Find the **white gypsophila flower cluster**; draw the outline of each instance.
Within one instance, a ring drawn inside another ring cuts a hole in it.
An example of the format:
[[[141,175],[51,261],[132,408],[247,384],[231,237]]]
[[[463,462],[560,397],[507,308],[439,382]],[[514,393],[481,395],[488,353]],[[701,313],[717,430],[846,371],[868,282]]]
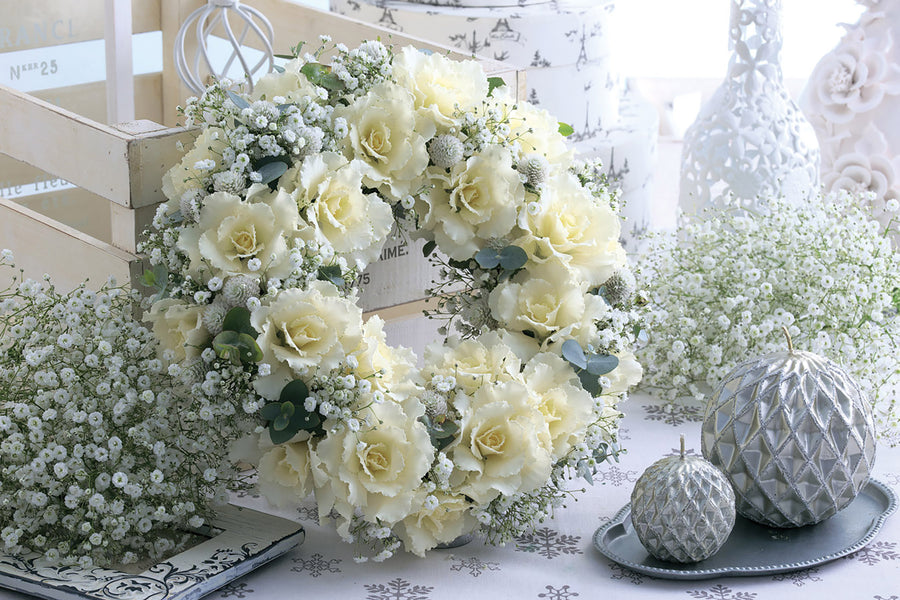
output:
[[[480,528],[489,541],[504,542],[541,520],[566,498],[568,477],[590,478],[600,462],[617,453],[618,404],[642,375],[631,351],[642,304],[620,244],[616,195],[610,192],[599,168],[576,166],[557,120],[488,79],[480,65],[405,48],[396,53],[375,41],[351,50],[338,44],[330,65],[319,63],[330,41],[324,38],[315,53],[301,55],[302,45],[293,49],[294,59],[259,80],[251,95],[228,91],[225,81],[185,105],[187,121],[200,127],[196,142],[165,176],[163,190],[169,200],[157,213],[143,249],[154,268],[145,281],[156,289],[148,315],[169,370],[197,399],[190,415],[206,423],[257,416],[253,436],[236,442],[233,455],[257,467],[259,492],[276,505],[289,506],[315,493],[321,519],[332,517],[341,536],[380,561],[401,547],[418,554]],[[388,346],[381,318],[364,319],[357,301],[356,276],[376,259],[393,228],[426,239],[443,269],[435,316],[449,320],[441,334],[463,334],[429,350],[422,369],[411,350]]]
[[[659,390],[670,402],[688,397],[702,400],[734,366],[757,355],[785,349],[782,327],[787,327],[795,347],[826,356],[845,367],[871,399],[880,428],[886,432],[898,423],[895,390],[898,372],[896,356],[900,322],[897,318],[896,281],[900,257],[891,244],[892,224],[886,231],[866,210],[866,199],[843,192],[800,202],[786,198],[769,198],[766,212],[752,212],[730,206],[684,222],[679,237],[656,239],[651,258],[638,273],[650,296],[649,343],[640,353],[640,359],[656,367],[644,377],[644,386]]]
[[[82,287],[63,295],[46,283],[25,280],[0,292],[0,487],[0,549],[9,554],[39,553],[56,564],[87,566],[134,561],[140,556],[159,557],[181,546],[187,527],[200,527],[210,513],[209,500],[219,495],[228,472],[202,472],[218,468],[227,448],[217,427],[197,427],[198,418],[190,415],[195,405],[186,401],[176,379],[169,377],[155,353],[155,337],[131,317],[136,298],[121,288],[106,286],[95,292]],[[12,257],[3,253],[4,264],[11,264]]]

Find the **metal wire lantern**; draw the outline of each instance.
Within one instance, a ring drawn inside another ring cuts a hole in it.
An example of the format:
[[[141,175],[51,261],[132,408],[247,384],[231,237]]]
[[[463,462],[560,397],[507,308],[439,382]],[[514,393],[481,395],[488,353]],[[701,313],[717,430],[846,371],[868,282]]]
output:
[[[174,56],[177,73],[186,86],[199,96],[206,88],[202,79],[201,64],[216,78],[222,79],[237,59],[243,69],[249,91],[253,90],[253,76],[265,67],[265,72],[271,71],[274,66],[274,57],[273,46],[274,32],[270,22],[259,10],[243,4],[238,0],[208,0],[207,4],[191,13],[179,30],[175,39]],[[213,65],[209,55],[207,41],[213,30],[220,24],[232,48],[231,54],[221,68],[217,70]],[[256,36],[263,46],[263,56],[251,67],[243,51],[247,47],[244,43],[250,33]],[[197,45],[191,68],[185,50],[185,42],[188,31],[194,26]],[[232,27],[231,18],[236,18],[238,27]],[[239,27],[240,34],[234,34]]]

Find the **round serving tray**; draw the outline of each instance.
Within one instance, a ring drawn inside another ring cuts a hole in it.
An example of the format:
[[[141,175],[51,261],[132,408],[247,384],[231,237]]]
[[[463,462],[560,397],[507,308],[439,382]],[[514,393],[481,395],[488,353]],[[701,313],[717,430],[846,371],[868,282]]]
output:
[[[730,576],[750,576],[776,574],[809,568],[850,554],[862,548],[874,538],[888,516],[897,508],[897,498],[894,492],[881,482],[870,480],[850,505],[826,521],[815,525],[790,529],[782,529],[767,527],[738,516],[730,537],[718,552],[706,560],[691,564],[680,564],[661,561],[651,557],[641,544],[631,523],[630,503],[622,508],[611,521],[597,530],[594,536],[594,545],[601,553],[615,562],[632,570],[658,578],[691,580]]]

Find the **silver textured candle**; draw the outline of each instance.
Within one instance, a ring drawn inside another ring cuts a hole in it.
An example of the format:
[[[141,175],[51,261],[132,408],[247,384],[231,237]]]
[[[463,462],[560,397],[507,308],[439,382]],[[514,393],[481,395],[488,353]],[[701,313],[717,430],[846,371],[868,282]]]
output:
[[[726,477],[712,464],[700,456],[684,456],[684,439],[682,435],[681,442],[681,454],[661,459],[650,466],[637,481],[631,495],[631,521],[640,541],[649,553],[660,560],[684,563],[698,562],[712,556],[726,541],[734,525],[735,517],[735,495]]]
[[[812,353],[795,351],[788,335],[788,351],[769,354],[741,364],[728,374],[712,396],[703,422],[701,445],[703,455],[724,471],[733,484],[737,498],[737,511],[747,518],[770,526],[794,527],[817,523],[831,516],[851,502],[868,480],[875,456],[875,435],[872,414],[863,392],[842,368],[827,359]]]

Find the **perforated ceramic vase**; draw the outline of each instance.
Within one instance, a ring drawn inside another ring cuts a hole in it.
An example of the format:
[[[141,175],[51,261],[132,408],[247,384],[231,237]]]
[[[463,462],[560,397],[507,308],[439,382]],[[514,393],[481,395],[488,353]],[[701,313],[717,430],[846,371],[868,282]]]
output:
[[[729,537],[735,522],[735,496],[728,480],[714,465],[698,456],[684,456],[683,439],[681,455],[666,457],[652,464],[637,481],[631,495],[631,521],[640,542],[651,555],[663,561],[686,563],[702,561],[716,553]]]
[[[703,455],[724,472],[734,486],[738,513],[751,520],[774,527],[797,527],[818,523],[830,517],[852,502],[869,478],[875,457],[875,435],[872,413],[864,393],[842,368],[828,359],[809,352],[795,351],[788,340],[789,351],[772,353],[743,363],[729,373],[715,391],[707,408],[702,428],[701,446]]]

